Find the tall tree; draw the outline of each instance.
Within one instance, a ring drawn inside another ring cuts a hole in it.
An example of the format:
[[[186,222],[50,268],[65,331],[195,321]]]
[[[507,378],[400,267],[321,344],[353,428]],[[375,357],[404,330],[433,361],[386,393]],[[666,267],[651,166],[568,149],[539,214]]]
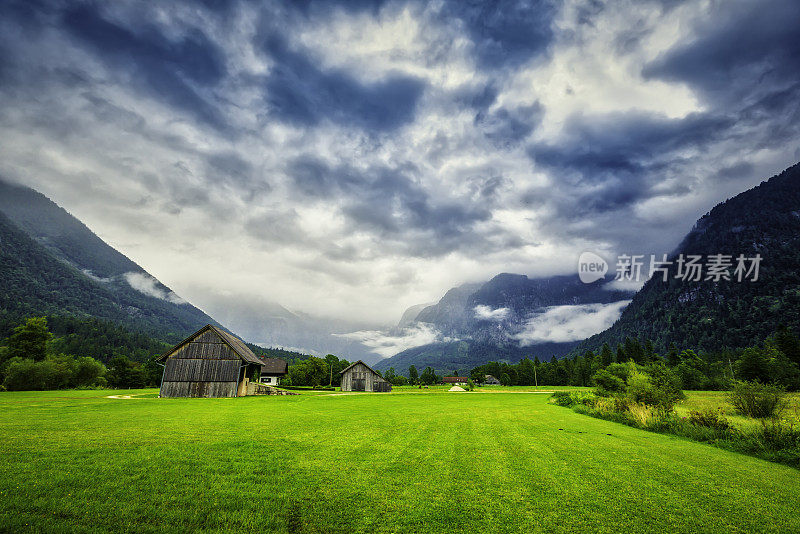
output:
[[[614,359],[613,354],[608,344],[609,343],[604,343],[601,349],[600,356],[600,362],[602,367],[606,367],[612,363]]]
[[[667,354],[667,362],[669,366],[674,367],[680,364],[680,359],[679,352],[674,342],[670,344]]]
[[[759,347],[751,347],[744,350],[741,357],[738,362],[739,378],[743,380],[757,380],[765,383],[769,381],[769,362],[767,358]]]
[[[655,350],[653,342],[649,339],[647,339],[644,344],[643,350],[644,352],[644,362],[649,363],[657,359],[657,355],[655,354]]]
[[[416,385],[418,382],[419,377],[418,372],[415,366],[413,365],[411,366],[410,366],[408,371],[409,373],[409,383],[412,385]]]
[[[792,330],[782,325],[775,334],[774,338],[776,347],[791,361],[800,365],[800,339],[796,336]]]
[[[26,320],[24,324],[14,328],[14,331],[8,339],[8,346],[7,357],[11,358],[15,357],[28,358],[38,361],[44,360],[47,352],[47,344],[53,336],[48,329],[46,317],[33,317]]]
[[[431,385],[435,383],[437,378],[434,369],[429,366],[425,368],[420,376],[420,381],[425,385]]]
[[[332,354],[327,354],[324,358],[328,368],[328,378],[329,386],[333,386],[334,373],[338,373],[338,368],[339,358]]]

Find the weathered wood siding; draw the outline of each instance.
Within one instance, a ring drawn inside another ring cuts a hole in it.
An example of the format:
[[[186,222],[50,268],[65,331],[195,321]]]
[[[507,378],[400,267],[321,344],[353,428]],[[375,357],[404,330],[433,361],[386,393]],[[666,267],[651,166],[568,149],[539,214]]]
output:
[[[166,381],[161,384],[160,397],[235,397],[237,390],[237,382],[208,382],[204,381],[182,382],[168,382]]]
[[[391,385],[380,377],[377,373],[375,373],[365,365],[361,363],[357,363],[341,375],[341,391],[387,392],[391,390]]]
[[[166,363],[164,378],[165,381],[186,382],[198,381],[225,382],[238,381],[240,360],[205,359],[169,358]]]
[[[243,363],[236,353],[229,348],[215,332],[209,331],[203,333],[171,354],[165,363],[164,375],[160,395],[164,397],[235,397],[237,393]]]

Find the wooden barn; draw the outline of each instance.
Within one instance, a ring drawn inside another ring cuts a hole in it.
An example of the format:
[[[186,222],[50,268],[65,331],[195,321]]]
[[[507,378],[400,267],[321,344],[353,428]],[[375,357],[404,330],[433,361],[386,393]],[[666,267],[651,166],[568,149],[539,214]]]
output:
[[[341,391],[348,391],[383,392],[390,392],[392,388],[391,384],[385,380],[375,371],[361,360],[359,360],[349,366],[341,372]]]
[[[157,359],[165,366],[160,392],[160,397],[230,397],[243,396],[257,392],[255,380],[260,376],[262,369],[268,368],[272,376],[286,374],[286,363],[281,360],[283,365],[257,356],[237,337],[214,326],[207,325]]]

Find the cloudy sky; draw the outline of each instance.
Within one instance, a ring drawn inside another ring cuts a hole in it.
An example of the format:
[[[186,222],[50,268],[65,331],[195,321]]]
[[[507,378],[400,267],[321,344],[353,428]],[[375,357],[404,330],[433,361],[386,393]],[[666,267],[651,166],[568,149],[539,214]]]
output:
[[[509,271],[537,276],[573,272],[580,252],[661,254],[672,249],[700,215],[725,198],[750,187],[800,159],[800,3],[793,1],[600,1],[468,2],[463,1],[255,2],[11,2],[0,7],[0,176],[32,186],[52,198],[186,299],[218,317],[237,302],[252,308],[275,302],[297,311],[376,324],[396,322],[406,306],[436,300],[448,287]]]

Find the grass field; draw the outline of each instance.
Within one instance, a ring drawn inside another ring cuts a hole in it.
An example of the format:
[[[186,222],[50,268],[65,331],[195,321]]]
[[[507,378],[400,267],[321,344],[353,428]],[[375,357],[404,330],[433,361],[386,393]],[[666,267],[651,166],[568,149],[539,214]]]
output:
[[[761,424],[758,420],[738,415],[727,400],[727,391],[686,391],[686,399],[678,404],[675,411],[680,415],[685,416],[692,410],[700,411],[710,409],[714,410],[721,409],[725,417],[733,424],[742,429],[757,427]],[[790,393],[789,398],[789,407],[781,414],[781,418],[784,422],[800,426],[800,393]]]
[[[548,394],[492,392],[437,394],[441,391],[404,389],[389,394],[269,396],[232,399],[157,399],[154,390],[127,392],[76,391],[0,393],[0,530],[18,532],[285,531],[304,532],[795,532],[800,531],[800,471],[666,435],[651,433],[589,417],[547,403]],[[107,399],[106,394],[146,394],[134,399]]]

